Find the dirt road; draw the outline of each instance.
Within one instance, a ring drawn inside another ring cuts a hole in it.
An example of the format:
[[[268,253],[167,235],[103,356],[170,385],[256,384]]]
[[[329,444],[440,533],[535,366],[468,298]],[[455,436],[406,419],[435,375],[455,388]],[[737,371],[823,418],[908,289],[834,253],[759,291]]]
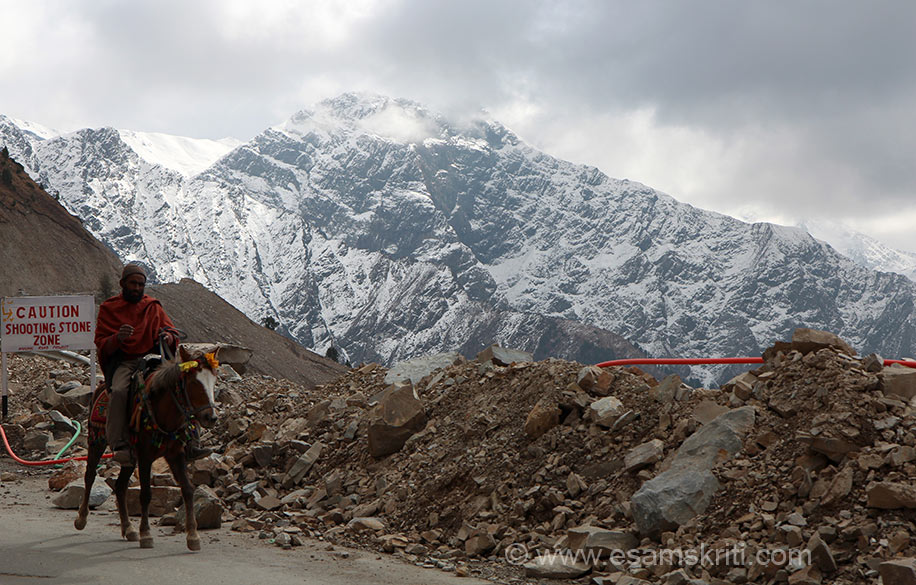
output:
[[[234,533],[226,527],[201,532],[203,549],[195,554],[186,550],[183,534],[174,534],[170,527],[153,526],[155,548],[145,550],[120,538],[113,498],[91,513],[86,530],[76,531],[73,526],[76,511],[53,508],[46,474],[17,466],[8,458],[0,457],[0,471],[7,480],[0,482],[0,585],[122,585],[154,585],[208,583],[222,585],[401,584],[434,585],[441,584],[484,585],[488,582],[406,564],[390,556],[332,546],[317,540],[307,541],[304,546],[287,550],[257,542],[257,536]]]

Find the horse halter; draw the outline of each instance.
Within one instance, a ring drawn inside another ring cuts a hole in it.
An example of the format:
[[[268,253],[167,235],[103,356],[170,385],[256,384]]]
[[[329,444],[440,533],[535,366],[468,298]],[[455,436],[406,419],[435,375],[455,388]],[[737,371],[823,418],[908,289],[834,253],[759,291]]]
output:
[[[145,410],[150,420],[153,429],[162,433],[176,433],[195,424],[196,416],[201,412],[210,408],[215,408],[212,403],[195,408],[192,403],[188,389],[187,378],[194,373],[204,369],[199,360],[205,360],[214,373],[220,364],[214,353],[208,353],[197,359],[179,363],[175,367],[179,369],[178,388],[171,386],[166,390],[172,398],[176,407],[182,416],[183,423],[176,428],[171,430],[163,429],[156,419],[154,411],[146,393],[141,394],[145,405]],[[180,393],[176,391],[180,387]]]
[[[214,408],[212,403],[200,407],[194,408],[188,391],[187,382],[187,378],[193,372],[198,372],[203,370],[203,366],[199,360],[205,360],[212,370],[215,372],[219,366],[219,362],[214,353],[207,353],[197,360],[191,360],[179,363],[178,367],[180,371],[179,383],[184,401],[184,405],[180,402],[178,397],[173,390],[171,394],[176,405],[181,412],[185,419],[185,426],[198,415],[197,414],[205,410]]]

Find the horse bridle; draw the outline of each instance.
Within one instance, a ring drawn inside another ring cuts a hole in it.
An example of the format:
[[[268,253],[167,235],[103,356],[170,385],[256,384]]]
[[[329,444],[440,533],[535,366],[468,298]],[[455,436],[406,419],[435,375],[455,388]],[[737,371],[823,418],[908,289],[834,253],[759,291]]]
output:
[[[193,408],[187,387],[187,382],[186,377],[193,371],[198,371],[204,369],[198,360],[190,360],[190,361],[179,363],[180,373],[179,384],[184,398],[185,404],[181,403],[173,389],[170,393],[176,405],[182,413],[186,421],[194,419],[198,413],[209,408],[213,407],[210,405]],[[201,359],[211,360],[205,356]],[[217,359],[212,358],[214,362]]]

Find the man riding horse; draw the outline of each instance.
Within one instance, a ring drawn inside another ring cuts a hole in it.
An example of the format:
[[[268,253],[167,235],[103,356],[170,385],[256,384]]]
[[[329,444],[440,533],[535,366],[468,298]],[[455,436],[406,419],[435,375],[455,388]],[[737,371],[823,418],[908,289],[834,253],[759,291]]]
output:
[[[99,359],[109,391],[109,404],[106,427],[106,436],[116,461],[120,463],[131,463],[131,456],[128,431],[128,398],[132,375],[140,366],[145,355],[159,352],[157,345],[160,332],[165,331],[170,351],[175,352],[179,341],[172,322],[158,300],[144,294],[147,275],[143,267],[137,264],[126,264],[123,269],[120,281],[121,294],[107,299],[99,308],[95,339]],[[191,460],[203,457],[211,453],[210,449],[203,449],[193,441],[188,443],[186,450],[187,459]]]

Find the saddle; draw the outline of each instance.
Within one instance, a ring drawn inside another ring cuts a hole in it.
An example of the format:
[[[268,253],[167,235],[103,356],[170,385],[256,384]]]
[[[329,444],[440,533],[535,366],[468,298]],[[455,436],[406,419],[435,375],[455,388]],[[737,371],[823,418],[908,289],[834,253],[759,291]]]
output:
[[[140,379],[144,380],[163,362],[163,356],[158,354],[148,354],[143,357],[140,365],[133,375],[136,376],[140,376]],[[134,380],[132,377],[131,389],[133,390]]]

